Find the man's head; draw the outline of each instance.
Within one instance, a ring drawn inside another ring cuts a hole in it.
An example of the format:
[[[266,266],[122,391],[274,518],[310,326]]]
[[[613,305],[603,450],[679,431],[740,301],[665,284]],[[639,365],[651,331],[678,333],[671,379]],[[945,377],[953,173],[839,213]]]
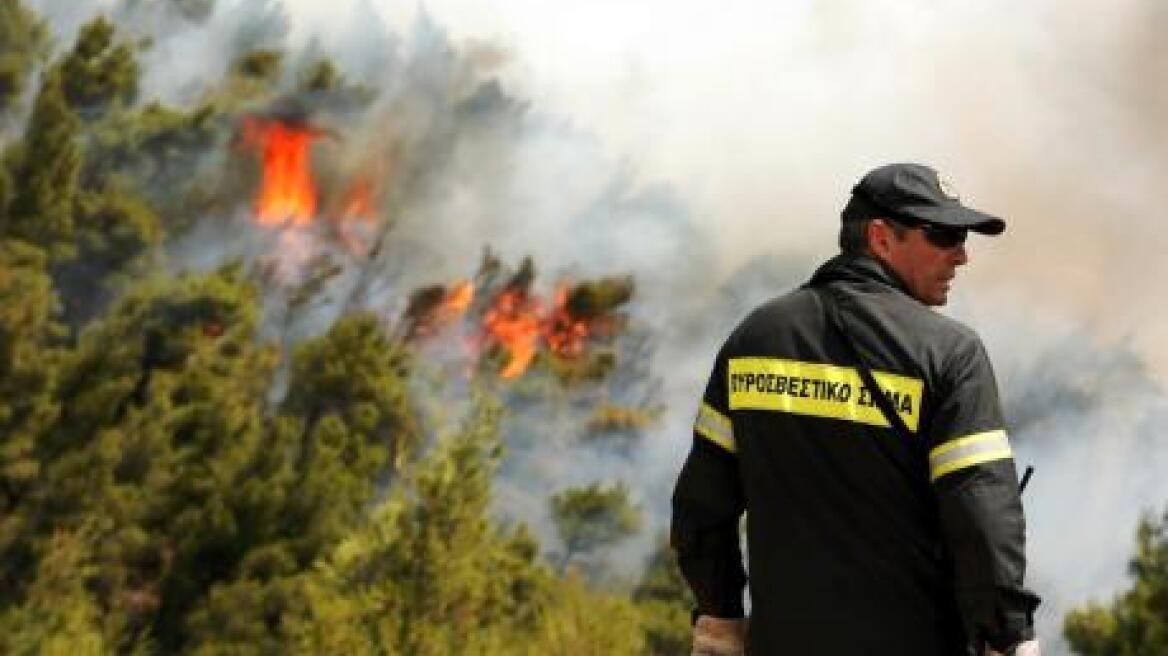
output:
[[[1005,228],[1005,221],[964,206],[932,168],[918,164],[890,164],[871,171],[853,188],[851,198],[841,215],[840,248],[845,253],[870,255],[882,261],[903,280],[912,296],[924,304],[936,306],[944,305],[956,268],[968,262],[964,241],[969,230],[990,235],[1000,234]]]

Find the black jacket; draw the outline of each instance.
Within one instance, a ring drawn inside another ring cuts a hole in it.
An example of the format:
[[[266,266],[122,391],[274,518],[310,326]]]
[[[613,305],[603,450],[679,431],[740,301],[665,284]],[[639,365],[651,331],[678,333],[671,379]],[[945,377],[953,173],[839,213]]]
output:
[[[739,519],[745,510],[750,569],[751,616],[748,653],[867,654],[965,654],[972,644],[987,642],[1000,650],[1032,635],[1032,613],[1039,599],[1023,587],[1025,528],[1017,478],[989,360],[975,332],[913,300],[895,275],[872,258],[840,256],[823,265],[806,286],[761,306],[738,326],[719,352],[695,422],[693,446],[676,485],[671,536],[682,571],[698,599],[697,612],[722,617],[742,617],[745,576],[739,545]],[[869,368],[914,436],[907,440],[890,426],[859,376],[856,359]],[[823,293],[832,293],[846,337],[830,322]]]

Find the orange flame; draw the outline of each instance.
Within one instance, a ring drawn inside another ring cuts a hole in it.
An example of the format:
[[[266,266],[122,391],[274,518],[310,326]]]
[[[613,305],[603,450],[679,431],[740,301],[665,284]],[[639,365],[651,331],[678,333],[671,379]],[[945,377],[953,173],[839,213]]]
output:
[[[554,301],[554,308],[548,320],[545,330],[545,338],[549,347],[553,352],[562,357],[573,358],[580,356],[584,350],[586,340],[590,332],[590,326],[588,321],[574,318],[567,307],[568,287],[562,283],[556,290]]]
[[[485,313],[483,325],[488,337],[501,345],[508,351],[509,359],[499,376],[507,379],[518,377],[526,371],[534,358],[541,335],[542,321],[540,316],[541,308],[539,301],[520,289],[510,289],[502,292],[497,296],[491,308]]]
[[[254,208],[260,224],[267,226],[279,226],[283,225],[302,226],[310,224],[317,210],[317,193],[311,172],[309,153],[310,142],[320,134],[315,130],[274,121],[250,119],[244,125],[244,139],[259,148],[263,162],[262,186]]]

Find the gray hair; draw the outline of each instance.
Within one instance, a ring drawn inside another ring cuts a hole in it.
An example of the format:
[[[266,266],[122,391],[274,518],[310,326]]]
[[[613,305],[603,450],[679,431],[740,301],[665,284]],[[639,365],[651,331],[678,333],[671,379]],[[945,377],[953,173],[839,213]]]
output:
[[[856,220],[843,221],[839,233],[838,242],[841,253],[848,255],[857,255],[870,254],[867,238],[868,227],[877,216]],[[903,240],[909,228],[899,222],[885,219],[892,229],[898,240]]]
[[[838,242],[841,253],[848,255],[859,255],[868,253],[867,232],[872,219],[868,218],[842,222],[839,233]]]

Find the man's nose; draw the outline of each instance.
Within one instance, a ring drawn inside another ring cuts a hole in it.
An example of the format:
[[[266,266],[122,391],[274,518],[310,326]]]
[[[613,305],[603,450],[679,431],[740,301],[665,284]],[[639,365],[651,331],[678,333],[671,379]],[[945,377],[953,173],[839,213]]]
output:
[[[969,259],[965,244],[961,244],[952,250],[952,255],[953,261],[955,266],[959,266],[967,263]]]

